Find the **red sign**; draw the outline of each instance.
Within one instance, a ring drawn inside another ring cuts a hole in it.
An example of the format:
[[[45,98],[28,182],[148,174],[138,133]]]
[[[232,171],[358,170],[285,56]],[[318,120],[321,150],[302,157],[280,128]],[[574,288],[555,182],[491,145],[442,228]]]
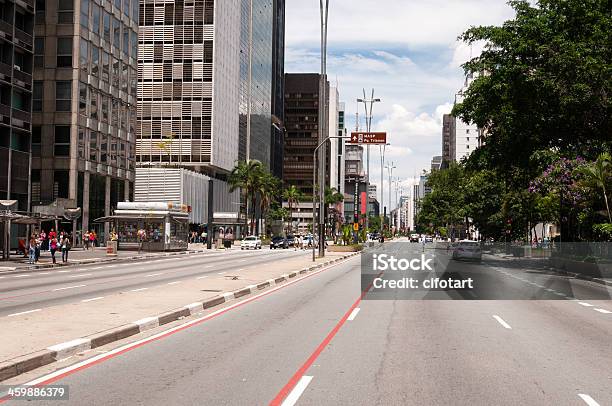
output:
[[[347,143],[354,144],[387,144],[387,136],[386,132],[353,132],[350,139]]]
[[[367,208],[367,199],[366,192],[361,192],[361,214],[364,215],[366,214]]]

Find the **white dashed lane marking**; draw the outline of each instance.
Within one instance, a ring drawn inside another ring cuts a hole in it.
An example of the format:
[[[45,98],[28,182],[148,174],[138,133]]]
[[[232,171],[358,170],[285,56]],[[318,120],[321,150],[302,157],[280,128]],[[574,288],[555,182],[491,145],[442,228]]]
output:
[[[512,327],[507,323],[499,316],[497,315],[493,315],[493,318],[499,322],[504,328],[508,329],[512,329]]]
[[[53,289],[53,291],[58,291],[72,289],[83,287],[85,287],[88,285],[74,285],[76,286],[71,286],[59,288]]]
[[[612,314],[612,312],[604,309],[596,308],[598,309],[593,309],[596,311],[603,314]]]
[[[99,300],[105,298],[103,297],[93,297],[95,298],[85,299],[81,301],[84,303],[85,303]]]
[[[579,397],[589,406],[600,406],[598,402],[595,401],[592,397],[587,394],[578,394]]]
[[[139,288],[141,289],[136,289],[130,291],[132,292],[138,292],[148,290],[148,288]]]
[[[43,309],[36,309],[32,310],[26,311],[10,314],[9,313],[8,317],[12,317],[22,315],[28,314],[41,311]]]

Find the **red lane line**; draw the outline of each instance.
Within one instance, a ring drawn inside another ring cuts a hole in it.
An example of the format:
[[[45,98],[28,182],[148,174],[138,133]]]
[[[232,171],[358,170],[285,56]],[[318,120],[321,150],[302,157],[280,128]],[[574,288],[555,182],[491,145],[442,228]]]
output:
[[[283,401],[289,394],[302,377],[331,341],[340,329],[345,323],[352,312],[360,303],[372,286],[373,281],[362,293],[331,331],[308,358],[305,363],[301,366],[269,404],[269,406],[277,406],[281,405]],[[381,271],[375,278],[383,274]]]
[[[167,337],[187,329],[201,324],[218,316],[225,314],[231,310],[239,308],[246,304],[267,296],[280,290],[286,287],[291,286],[298,282],[302,281],[350,261],[352,257],[338,263],[323,268],[318,272],[307,275],[301,278],[280,286],[276,289],[245,300],[241,302],[236,303],[233,307],[229,307],[219,312],[204,317],[199,321],[168,332],[165,334],[152,338],[129,347],[121,351],[109,355],[92,362],[71,370],[67,371],[60,375],[48,379],[34,386],[42,386],[50,384],[62,379],[77,372],[87,369],[91,367],[145,345]],[[0,403],[3,403],[11,397],[0,398]]]

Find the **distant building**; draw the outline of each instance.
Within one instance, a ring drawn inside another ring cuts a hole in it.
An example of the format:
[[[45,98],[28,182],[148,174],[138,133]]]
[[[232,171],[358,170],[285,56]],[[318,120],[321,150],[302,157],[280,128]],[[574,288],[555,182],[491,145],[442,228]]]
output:
[[[465,123],[460,118],[455,118],[454,126],[451,129],[451,157],[453,161],[458,162],[467,157],[476,149],[480,146],[481,138],[480,129],[474,124]],[[455,96],[455,105],[463,102],[465,93],[473,80],[473,76],[467,76],[463,87]]]
[[[443,157],[441,156],[434,156],[431,161],[431,171],[436,171],[441,169],[443,161]]]
[[[455,161],[455,151],[456,147],[455,142],[455,119],[452,115],[448,114],[444,114],[443,117],[442,142],[442,166],[447,168],[451,161],[452,162]]]
[[[377,199],[377,185],[373,184],[370,184],[368,187],[368,197],[371,199]]]

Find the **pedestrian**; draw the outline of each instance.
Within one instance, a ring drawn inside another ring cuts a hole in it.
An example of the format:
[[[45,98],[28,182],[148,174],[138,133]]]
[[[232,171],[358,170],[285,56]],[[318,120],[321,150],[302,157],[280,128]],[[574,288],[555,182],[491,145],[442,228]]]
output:
[[[58,243],[57,238],[53,237],[55,238],[50,238],[49,245],[49,247],[52,259],[52,263],[55,264],[56,262],[55,254],[57,250],[58,246]]]
[[[43,240],[39,234],[36,238],[35,243],[35,262],[37,263],[39,261],[42,244]]]
[[[61,240],[62,261],[62,262],[66,263],[68,260],[68,251],[69,251],[71,247],[70,243],[70,239],[68,235],[66,233]]]
[[[48,235],[49,243],[49,251],[51,251],[50,243],[53,238],[56,238],[57,240],[57,234],[54,228],[51,228],[51,229]]]
[[[97,237],[96,233],[92,230],[93,231],[89,231],[89,244],[91,249],[94,250],[95,250]]]
[[[89,247],[90,236],[88,231],[84,231],[82,239],[83,239],[83,249],[88,251]]]
[[[34,264],[36,261],[36,238],[34,234],[30,235],[28,251],[29,253],[29,264]]]
[[[40,240],[39,254],[38,254],[40,257],[40,249],[48,249],[48,245],[46,231],[45,233],[44,229],[39,233],[38,237]]]

